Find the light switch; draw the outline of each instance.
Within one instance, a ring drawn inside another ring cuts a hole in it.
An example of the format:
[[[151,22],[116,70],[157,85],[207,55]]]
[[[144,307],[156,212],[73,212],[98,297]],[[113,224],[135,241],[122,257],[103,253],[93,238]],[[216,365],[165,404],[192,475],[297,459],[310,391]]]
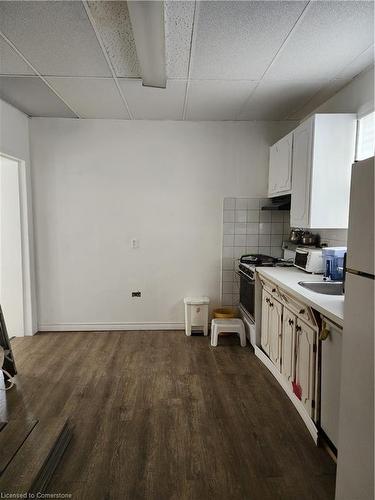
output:
[[[139,248],[139,240],[136,238],[132,238],[131,241],[131,248],[134,249]]]

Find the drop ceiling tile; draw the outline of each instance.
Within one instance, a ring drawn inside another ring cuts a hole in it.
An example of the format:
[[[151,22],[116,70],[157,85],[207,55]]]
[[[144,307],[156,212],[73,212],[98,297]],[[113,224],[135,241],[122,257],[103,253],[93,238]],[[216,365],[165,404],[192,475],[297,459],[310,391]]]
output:
[[[191,81],[189,86],[186,119],[191,120],[235,120],[242,106],[250,94],[256,86],[256,82],[246,81],[230,81],[199,80]]]
[[[110,76],[109,68],[83,6],[81,2],[73,1],[9,1],[0,3],[0,28],[21,52],[43,75],[88,76]]]
[[[137,57],[136,48],[133,33],[126,1],[89,1],[88,4],[97,28],[115,72],[118,77],[139,77],[141,73]]]
[[[166,50],[167,78],[187,78],[188,74],[188,70],[192,29],[194,13],[194,1],[166,1],[164,5]]]
[[[192,66],[192,78],[213,79],[243,79],[256,80],[261,77],[307,3],[303,1],[210,1],[198,3],[198,18]]]
[[[239,116],[240,119],[249,120],[283,120],[297,109],[301,107],[315,94],[324,86],[328,84],[328,81],[294,81],[285,81],[261,82],[251,97],[247,102]]]
[[[135,119],[164,120],[182,120],[182,115],[186,84],[186,81],[180,80],[168,80],[166,89],[153,88],[149,87],[143,87],[140,80],[119,79],[120,85]]]
[[[0,74],[7,75],[11,74],[16,75],[27,75],[29,74],[34,75],[34,73],[31,69],[15,51],[9,46],[7,42],[0,37]]]
[[[358,56],[373,43],[374,33],[374,6],[372,2],[362,1],[352,1],[317,1],[311,2],[305,15],[292,34],[284,47],[266,75],[266,79],[306,79],[335,78],[354,58]]]
[[[57,91],[73,108],[78,113],[81,118],[104,118],[129,119],[128,113],[113,79],[109,78],[102,79],[88,78],[82,78],[48,77],[47,80]]]
[[[52,91],[39,77],[16,77],[0,76],[0,98],[9,103],[30,116],[47,117],[75,117],[75,115]]]

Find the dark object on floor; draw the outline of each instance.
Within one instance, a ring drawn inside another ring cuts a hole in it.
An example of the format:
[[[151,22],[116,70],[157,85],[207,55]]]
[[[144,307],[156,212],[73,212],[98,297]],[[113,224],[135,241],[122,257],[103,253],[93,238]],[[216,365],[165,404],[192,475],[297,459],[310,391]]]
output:
[[[8,373],[13,377],[17,374],[16,366],[14,361],[14,357],[9,339],[5,322],[0,304],[0,345],[4,350],[4,359],[3,366],[0,367]],[[6,383],[6,374],[4,374],[5,381]]]

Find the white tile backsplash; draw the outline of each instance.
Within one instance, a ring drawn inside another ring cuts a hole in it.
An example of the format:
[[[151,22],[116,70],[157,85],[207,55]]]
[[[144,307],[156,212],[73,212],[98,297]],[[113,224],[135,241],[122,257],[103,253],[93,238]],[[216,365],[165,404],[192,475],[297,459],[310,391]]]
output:
[[[223,271],[223,282],[233,282],[234,274],[234,272],[232,271]]]
[[[225,247],[229,246],[233,247],[234,245],[234,235],[228,235],[224,234],[223,237],[223,246]]]
[[[248,206],[248,199],[246,198],[236,198],[236,201],[235,206],[236,210],[247,210]]]
[[[282,235],[283,233],[283,222],[272,222],[271,225],[271,234]]]
[[[281,234],[272,234],[271,237],[271,247],[281,247],[282,245],[283,235]]]
[[[257,247],[259,244],[259,235],[257,234],[247,234],[246,239],[246,246]]]
[[[250,210],[255,210],[260,208],[260,199],[256,198],[249,198],[247,201],[247,208]]]
[[[259,223],[255,222],[248,222],[246,226],[246,233],[250,235],[258,234],[259,232]]]
[[[258,210],[248,210],[247,213],[247,221],[248,223],[253,222],[259,223],[260,211]]]
[[[246,236],[246,234],[236,234],[234,240],[234,245],[235,247],[242,246],[242,247],[247,245]]]
[[[224,208],[224,212],[223,219],[224,223],[227,222],[235,222],[235,210],[225,210]]]
[[[223,233],[224,235],[229,234],[234,234],[235,232],[235,227],[234,223],[228,223],[224,222],[223,225]]]
[[[234,247],[223,247],[222,256],[225,258],[233,258],[234,256]]]
[[[271,212],[269,211],[260,211],[260,222],[271,222]]]
[[[266,223],[263,222],[259,223],[259,234],[271,234],[271,223]]]
[[[234,228],[235,234],[246,234],[246,223],[235,223],[235,230]]]
[[[246,222],[247,220],[247,211],[245,210],[235,210],[235,222]]]
[[[284,216],[284,212],[282,211],[271,211],[271,218],[272,222],[283,222]]]
[[[242,255],[250,253],[261,253],[278,257],[282,257],[282,244],[283,234],[289,234],[289,223],[290,215],[288,211],[267,211],[261,210],[262,206],[271,204],[270,200],[262,198],[225,198],[223,210],[223,229],[222,272],[222,305],[237,305],[239,300],[239,279],[235,272],[238,268],[238,261]]]
[[[234,198],[225,198],[224,201],[224,210],[226,209],[230,209],[234,210],[236,207],[236,199]]]
[[[269,234],[263,234],[259,235],[259,246],[266,247],[264,246],[268,246],[268,248],[271,244],[271,235]]]

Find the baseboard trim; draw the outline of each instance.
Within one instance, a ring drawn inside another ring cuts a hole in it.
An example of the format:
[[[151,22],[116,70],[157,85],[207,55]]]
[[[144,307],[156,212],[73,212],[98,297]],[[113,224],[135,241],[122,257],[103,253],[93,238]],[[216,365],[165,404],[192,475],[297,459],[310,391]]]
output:
[[[299,399],[291,392],[282,375],[271,361],[261,349],[257,346],[254,347],[255,354],[263,363],[269,370],[278,381],[291,401],[301,417],[309,431],[316,445],[318,442],[318,430],[315,424],[308,414],[305,408]]]
[[[43,332],[51,332],[78,331],[107,331],[114,330],[118,331],[139,330],[183,330],[185,327],[184,323],[139,323],[133,322],[131,323],[73,323],[51,324],[47,324],[39,325],[38,331]]]

